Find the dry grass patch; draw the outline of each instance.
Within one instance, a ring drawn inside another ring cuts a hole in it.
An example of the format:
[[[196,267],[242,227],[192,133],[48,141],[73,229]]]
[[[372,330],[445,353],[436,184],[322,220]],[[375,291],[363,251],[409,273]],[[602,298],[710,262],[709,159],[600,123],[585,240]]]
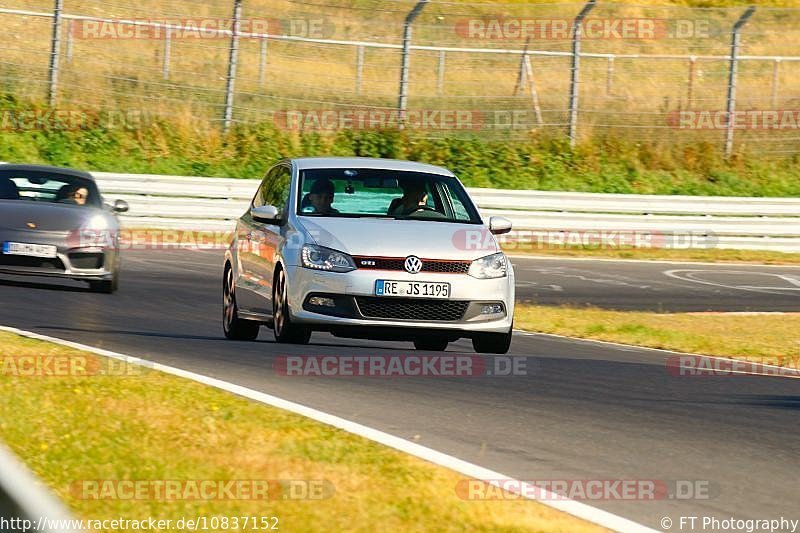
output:
[[[79,517],[93,519],[120,517],[132,519],[213,516],[278,516],[283,531],[339,530],[358,531],[390,530],[407,531],[594,531],[600,528],[531,501],[465,501],[458,498],[454,487],[463,476],[329,426],[184,379],[147,369],[127,375],[102,375],[59,377],[22,377],[4,372],[0,377],[0,437]],[[92,500],[77,498],[71,487],[79,480],[328,480],[336,490],[332,497],[320,500],[234,501]],[[0,332],[0,359],[27,356],[87,357],[80,351]]]
[[[680,351],[745,359],[765,363],[797,367],[800,360],[800,313],[778,314],[751,314],[664,313],[615,311],[594,308],[552,307],[522,304],[515,308],[515,326],[526,330]]]

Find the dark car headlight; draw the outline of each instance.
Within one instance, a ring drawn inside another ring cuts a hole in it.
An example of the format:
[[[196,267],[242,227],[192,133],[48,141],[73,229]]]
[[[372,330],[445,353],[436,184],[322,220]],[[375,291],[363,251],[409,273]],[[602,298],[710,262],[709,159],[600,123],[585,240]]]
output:
[[[316,245],[307,244],[302,247],[301,258],[303,267],[318,270],[336,272],[347,272],[357,269],[353,260],[348,254],[328,248]]]

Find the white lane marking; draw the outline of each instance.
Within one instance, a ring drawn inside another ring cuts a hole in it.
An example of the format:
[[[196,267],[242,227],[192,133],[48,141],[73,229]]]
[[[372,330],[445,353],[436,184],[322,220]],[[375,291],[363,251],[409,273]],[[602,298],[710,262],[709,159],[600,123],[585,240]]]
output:
[[[767,294],[784,294],[784,291],[800,291],[800,281],[792,276],[772,273],[766,273],[754,271],[720,270],[715,269],[709,270],[675,269],[662,272],[667,276],[682,281],[725,288]],[[780,287],[776,286],[762,287],[747,285],[732,285],[696,278],[697,275],[710,274],[714,275],[725,274],[729,275],[766,276],[775,277],[794,285],[793,287]]]
[[[506,253],[507,256],[513,259],[547,260],[554,261],[571,261],[629,263],[660,264],[682,265],[721,266],[754,267],[796,269],[800,269],[800,265],[794,264],[777,264],[738,262],[727,262],[723,261],[717,262],[685,261],[670,260],[626,259],[585,257],[563,256],[533,255]],[[787,256],[792,254],[787,252]]]
[[[798,315],[800,312],[763,311],[735,311],[731,312],[711,311],[702,311],[698,312],[686,312],[681,314],[704,316],[745,316],[776,315]]]
[[[526,268],[521,268],[522,271],[547,276],[566,278],[570,278],[597,284],[617,286],[624,286],[642,289],[648,289],[660,290],[649,285],[640,285],[627,276],[603,274],[606,277],[591,277],[587,274],[573,273],[565,267],[528,267]],[[662,283],[667,286],[671,284]],[[573,272],[580,272],[577,269]]]
[[[566,340],[573,342],[588,344],[597,344],[609,346],[620,349],[626,352],[634,352],[649,351],[658,352],[662,354],[672,354],[682,356],[700,357],[715,360],[731,361],[732,360],[740,360],[727,357],[678,351],[666,349],[641,346],[601,340],[567,336],[553,333],[535,332],[514,329],[514,333],[520,335],[530,337],[552,337],[561,340]],[[749,371],[731,370],[726,370],[726,372],[753,376],[766,377],[781,377],[785,378],[798,379],[798,376],[780,373],[786,371],[786,367],[765,363],[750,361],[752,363],[756,363],[763,368],[776,370],[776,373],[758,373]],[[643,363],[655,364],[657,362],[647,359],[641,359]],[[746,361],[748,360],[742,359],[739,361]]]
[[[505,486],[519,489],[518,493],[522,496],[585,520],[616,531],[653,533],[657,531],[638,523],[577,501],[567,499],[533,485],[387,433],[307,406],[228,382],[182,369],[119,353],[11,327],[0,326],[0,330],[34,339],[41,340],[116,359],[201,383],[262,403],[298,414],[387,446],[457,472],[471,478],[480,480],[501,488]],[[532,494],[540,494],[542,499],[530,497]]]
[[[521,280],[517,279],[516,282],[516,287],[535,287],[542,290],[548,290],[554,292],[563,292],[563,287],[559,285],[554,284],[542,285],[538,282],[534,281]]]

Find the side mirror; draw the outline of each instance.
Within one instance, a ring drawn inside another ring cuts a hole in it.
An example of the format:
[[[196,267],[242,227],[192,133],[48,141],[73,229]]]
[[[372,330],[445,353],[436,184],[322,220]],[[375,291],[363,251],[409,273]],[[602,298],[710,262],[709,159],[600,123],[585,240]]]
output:
[[[115,213],[124,213],[129,211],[129,205],[125,200],[117,199],[114,203],[111,210]]]
[[[491,216],[489,222],[489,229],[492,234],[497,235],[505,234],[510,232],[512,228],[512,222],[508,219],[504,217],[496,216]]]
[[[280,213],[277,207],[270,205],[263,205],[265,206],[251,207],[250,214],[254,220],[269,223],[275,223],[279,218]]]

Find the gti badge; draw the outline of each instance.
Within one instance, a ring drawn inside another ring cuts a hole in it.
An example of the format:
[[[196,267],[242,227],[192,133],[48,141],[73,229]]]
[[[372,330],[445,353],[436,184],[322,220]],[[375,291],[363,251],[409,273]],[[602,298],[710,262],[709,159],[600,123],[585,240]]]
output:
[[[405,260],[404,267],[407,272],[412,274],[416,274],[420,272],[422,267],[422,262],[418,257],[414,256],[408,256]]]

